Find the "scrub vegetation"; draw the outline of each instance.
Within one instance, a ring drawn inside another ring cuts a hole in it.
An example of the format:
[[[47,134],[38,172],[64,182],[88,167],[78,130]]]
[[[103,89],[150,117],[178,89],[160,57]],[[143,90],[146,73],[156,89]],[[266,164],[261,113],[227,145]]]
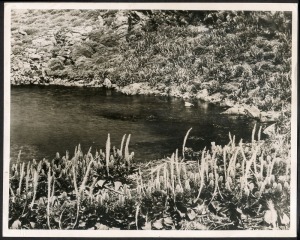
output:
[[[67,10],[30,10],[21,12],[13,12],[12,31],[12,84],[54,84],[88,86],[103,86],[104,80],[108,79],[117,90],[124,89],[127,94],[144,94],[153,93],[190,98],[194,97],[222,104],[229,107],[240,104],[253,105],[263,112],[289,112],[291,97],[291,26],[292,16],[290,12],[204,11],[141,11]]]
[[[110,87],[128,94],[153,94],[200,99],[222,105],[232,114],[247,114],[261,122],[274,123],[266,132],[268,138],[261,140],[262,128],[253,128],[252,141],[245,143],[229,133],[228,144],[220,147],[215,142],[198,153],[187,147],[189,131],[186,136],[182,147],[167,158],[147,163],[135,163],[134,154],[129,151],[130,135],[124,136],[119,147],[112,147],[109,134],[104,150],[91,149],[85,154],[78,145],[73,154],[66,152],[65,156],[56,155],[55,159],[34,160],[28,163],[22,162],[21,151],[17,160],[10,166],[9,227],[13,229],[96,229],[100,230],[117,229],[191,229],[214,230],[237,229],[289,229],[290,211],[290,187],[291,141],[290,137],[291,97],[291,26],[292,16],[290,12],[200,11],[149,11],[59,10],[24,10],[12,12],[12,58],[11,85],[34,84],[48,85],[53,84],[92,87]]]
[[[106,143],[105,151],[89,150],[85,155],[81,150],[80,145],[76,148],[72,157],[68,152],[62,157],[57,153],[56,158],[51,161],[44,159],[40,161],[33,161],[26,164],[19,159],[11,168],[9,207],[9,227],[15,229],[96,229],[100,230],[117,229],[163,229],[167,230],[176,229],[200,229],[204,230],[231,229],[289,229],[290,199],[290,150],[285,147],[288,143],[284,135],[273,135],[271,140],[260,140],[261,128],[257,130],[255,126],[252,133],[252,143],[245,143],[236,141],[234,136],[229,135],[229,143],[223,147],[212,142],[211,147],[196,153],[185,147],[188,131],[182,147],[183,152],[177,150],[169,157],[156,162],[138,164],[133,161],[134,153],[129,151],[130,136],[124,135],[119,149],[115,147],[111,147],[109,134]]]

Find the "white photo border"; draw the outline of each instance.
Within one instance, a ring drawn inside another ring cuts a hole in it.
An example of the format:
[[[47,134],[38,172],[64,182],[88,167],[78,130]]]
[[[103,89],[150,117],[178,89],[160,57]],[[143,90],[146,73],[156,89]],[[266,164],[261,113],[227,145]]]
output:
[[[119,237],[180,237],[184,238],[191,237],[289,237],[296,237],[297,233],[297,132],[297,50],[298,16],[297,7],[297,3],[169,3],[93,3],[28,3],[20,3],[4,3],[4,119],[3,160],[3,224],[2,228],[4,237]],[[9,208],[8,204],[9,188],[9,170],[10,148],[10,73],[11,32],[10,29],[11,25],[11,10],[16,9],[116,9],[120,10],[125,9],[149,9],[172,10],[236,10],[259,11],[292,11],[292,87],[291,144],[291,193],[290,230],[228,230],[224,231],[214,230],[189,230],[185,231],[177,230],[168,231],[152,230],[135,231],[125,230],[108,230],[104,231],[90,230],[14,230],[8,228],[8,222]]]

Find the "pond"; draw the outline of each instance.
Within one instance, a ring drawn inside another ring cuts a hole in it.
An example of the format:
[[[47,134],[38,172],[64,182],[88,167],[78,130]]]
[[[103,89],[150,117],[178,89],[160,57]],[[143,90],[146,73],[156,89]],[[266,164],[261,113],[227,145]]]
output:
[[[21,159],[27,161],[34,158],[38,160],[45,158],[52,159],[58,151],[63,156],[68,149],[72,157],[76,145],[80,144],[85,153],[91,146],[93,152],[101,148],[104,150],[108,132],[110,135],[112,144],[119,148],[123,134],[131,134],[129,150],[135,152],[135,161],[146,161],[158,159],[169,156],[177,149],[181,150],[184,137],[189,128],[193,128],[186,143],[186,147],[190,147],[197,151],[210,146],[212,141],[222,145],[229,143],[228,132],[236,136],[237,141],[242,138],[244,142],[251,140],[251,131],[256,121],[243,117],[220,115],[223,109],[215,105],[200,101],[193,101],[194,107],[186,108],[182,99],[169,97],[149,96],[127,96],[112,90],[103,89],[53,86],[14,86],[11,90],[11,162],[15,161],[20,150],[22,150]]]

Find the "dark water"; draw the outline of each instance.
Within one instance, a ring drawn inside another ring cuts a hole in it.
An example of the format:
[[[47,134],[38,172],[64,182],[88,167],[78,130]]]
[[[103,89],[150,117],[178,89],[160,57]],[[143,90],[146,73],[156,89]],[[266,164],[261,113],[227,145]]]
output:
[[[140,161],[158,159],[173,153],[177,148],[181,149],[184,136],[189,128],[193,127],[188,140],[186,146],[198,150],[202,149],[213,141],[217,144],[226,144],[229,140],[228,136],[229,130],[238,139],[243,138],[245,142],[251,138],[251,132],[255,122],[245,118],[231,116],[219,115],[222,109],[213,105],[199,101],[194,103],[196,107],[186,108],[182,99],[150,96],[126,96],[110,90],[84,88],[27,86],[28,87],[12,87],[11,94],[11,157],[14,162],[19,150],[22,150],[21,159],[27,160],[47,158],[52,159],[58,151],[63,156],[68,149],[72,155],[76,145],[80,144],[85,152],[91,145],[93,149],[104,149],[108,132],[110,133],[112,144],[119,148],[123,134],[132,134],[129,150],[135,152],[135,160]]]

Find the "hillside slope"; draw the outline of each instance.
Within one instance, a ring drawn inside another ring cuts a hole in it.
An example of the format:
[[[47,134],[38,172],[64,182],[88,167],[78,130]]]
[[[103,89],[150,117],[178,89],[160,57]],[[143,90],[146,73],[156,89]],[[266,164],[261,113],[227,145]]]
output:
[[[113,87],[127,94],[157,94],[200,99],[229,107],[228,114],[246,114],[264,121],[277,121],[281,114],[274,114],[280,111],[282,116],[290,114],[291,85],[291,14],[287,12],[241,12],[173,11],[58,10],[13,10],[12,18],[11,84],[49,84],[87,86],[98,87],[102,86]]]

